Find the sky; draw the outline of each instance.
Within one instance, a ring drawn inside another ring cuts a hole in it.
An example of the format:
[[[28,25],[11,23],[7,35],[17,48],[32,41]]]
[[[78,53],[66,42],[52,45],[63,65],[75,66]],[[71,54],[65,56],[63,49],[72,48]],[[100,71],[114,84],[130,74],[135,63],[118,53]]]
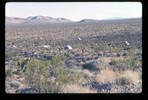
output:
[[[5,6],[5,16],[13,17],[17,17],[26,18],[29,16],[36,16],[40,15],[45,16],[49,16],[55,18],[63,17],[74,21],[78,21],[84,19],[96,19],[100,20],[102,19],[121,18],[133,18],[142,17],[142,4],[139,2],[51,2],[47,3],[37,2],[7,2]]]

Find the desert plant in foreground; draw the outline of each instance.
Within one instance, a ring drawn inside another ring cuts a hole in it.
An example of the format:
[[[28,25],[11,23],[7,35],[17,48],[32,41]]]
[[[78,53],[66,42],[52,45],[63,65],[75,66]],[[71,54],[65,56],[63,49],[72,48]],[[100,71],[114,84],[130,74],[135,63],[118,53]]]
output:
[[[48,75],[50,69],[53,69],[51,62],[47,61],[41,61],[37,59],[31,59],[27,65],[26,76],[26,78],[27,82],[33,86],[37,87],[38,89],[48,93],[59,92],[59,87],[51,82],[52,81],[46,81],[49,80],[49,75],[48,77],[49,73]],[[63,68],[61,65],[61,68],[58,64],[58,67],[55,66],[55,70],[56,70],[55,74],[56,82],[57,82],[61,85],[62,84],[67,84],[69,83],[74,84],[78,84],[82,82],[83,77],[81,73],[74,72],[68,71],[70,70]],[[55,59],[53,61],[54,66],[57,59],[58,58],[54,58]]]
[[[114,67],[115,70],[120,71],[124,71],[129,69],[130,70],[134,70],[138,69],[142,67],[142,63],[139,58],[137,58],[133,56],[126,56],[128,57],[123,57],[123,59],[115,60],[116,59],[111,59],[111,62],[109,64]]]
[[[116,83],[121,85],[130,84],[135,84],[143,81],[142,80],[140,77],[140,73],[139,73],[135,71],[127,70],[123,72],[116,78]]]
[[[51,83],[47,81],[48,77],[48,73],[50,65],[51,65],[49,61],[41,61],[37,59],[33,58],[35,59],[32,59],[28,62],[27,67],[25,74],[25,76],[27,83],[31,84],[31,86],[34,86],[40,89],[42,89],[47,92],[48,91],[52,90],[51,89],[50,84]]]
[[[61,57],[56,55],[57,56],[53,56],[51,60],[51,64],[53,68],[60,67],[63,63]]]
[[[142,67],[142,63],[139,58],[137,58],[134,56],[128,56],[130,57],[125,57],[123,61],[120,62],[123,63],[124,63],[128,69],[133,70],[135,70],[141,67]]]
[[[61,67],[61,68],[58,69],[56,73],[56,80],[61,84],[80,84],[83,80],[83,74],[79,72],[69,71],[71,70],[65,69]]]
[[[100,73],[97,75],[95,80],[97,80],[95,81],[101,84],[110,83],[115,83],[121,85],[123,85],[128,84],[126,85],[131,84],[135,84],[141,82],[142,82],[142,80],[140,76],[141,76],[140,72],[130,70],[126,70],[119,73],[117,72],[111,71],[113,70],[105,69],[107,70],[102,70],[101,73]]]
[[[109,83],[113,83],[115,81],[117,73],[112,70],[108,69],[103,69],[105,70],[101,70],[101,73],[98,73],[95,80],[97,80],[95,81],[101,84]]]
[[[97,91],[95,90],[91,90],[91,89],[87,87],[83,87],[79,85],[69,84],[65,85],[64,84],[61,88],[61,92],[64,93],[97,93]]]

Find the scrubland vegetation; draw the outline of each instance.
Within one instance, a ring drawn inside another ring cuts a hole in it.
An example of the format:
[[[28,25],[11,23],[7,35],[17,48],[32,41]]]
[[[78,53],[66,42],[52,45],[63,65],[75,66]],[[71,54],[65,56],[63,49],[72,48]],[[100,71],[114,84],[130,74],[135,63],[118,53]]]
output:
[[[63,24],[65,23],[57,24],[40,24],[36,25],[28,24],[18,24],[6,25],[5,42],[6,49],[5,50],[5,73],[6,81],[5,85],[7,93],[140,93],[142,90],[142,30],[141,19],[128,19],[124,21],[108,21],[93,23],[71,23]],[[69,45],[73,48],[71,50],[63,48],[65,45]],[[128,46],[125,41],[129,42]],[[77,38],[81,38],[81,40]]]

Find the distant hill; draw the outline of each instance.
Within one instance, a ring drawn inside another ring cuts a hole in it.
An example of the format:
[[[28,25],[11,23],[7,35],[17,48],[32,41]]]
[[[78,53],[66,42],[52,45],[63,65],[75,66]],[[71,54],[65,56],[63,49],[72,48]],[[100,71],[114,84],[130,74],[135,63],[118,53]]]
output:
[[[59,23],[72,22],[71,20],[64,18],[54,18],[47,16],[30,16],[26,18],[9,17],[6,17],[5,21],[7,21],[5,22],[9,24],[10,23]]]
[[[100,20],[90,19],[83,19],[77,22],[81,23],[84,22],[82,23],[87,22],[95,22]]]
[[[63,18],[56,18],[56,21],[61,22],[71,22],[71,20]]]
[[[28,19],[26,20],[31,21],[43,21],[41,22],[49,21],[53,21],[51,20],[55,21],[55,19],[51,17],[47,16],[30,16],[26,18]]]
[[[27,22],[27,20],[23,18],[11,17],[6,17],[5,19],[6,23],[9,23],[7,24],[12,23],[23,23]]]

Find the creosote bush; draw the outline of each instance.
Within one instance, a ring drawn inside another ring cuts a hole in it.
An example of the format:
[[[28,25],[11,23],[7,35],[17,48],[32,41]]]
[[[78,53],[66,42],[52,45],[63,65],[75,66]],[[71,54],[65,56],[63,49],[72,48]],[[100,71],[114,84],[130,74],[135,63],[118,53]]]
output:
[[[61,61],[59,57],[57,56],[55,57],[53,57],[51,61],[43,61],[36,59],[35,58],[30,60],[27,65],[27,68],[25,73],[26,81],[27,83],[32,84],[30,85],[36,87],[41,91],[43,91],[49,93],[55,93],[60,92],[60,88],[59,85],[66,84],[80,84],[83,80],[83,74],[79,72],[74,72],[64,68],[62,65],[60,67],[60,63],[57,63]],[[53,69],[54,66],[55,71],[56,69],[55,74],[56,82],[54,83],[51,82],[48,75],[49,70]],[[58,85],[54,84],[57,82],[60,84]]]
[[[57,56],[53,56],[51,60],[51,64],[53,68],[60,67],[63,63],[61,57],[56,55]]]
[[[42,61],[34,58],[32,59],[28,62],[27,67],[25,74],[25,76],[27,83],[31,84],[31,86],[34,86],[39,88],[40,89],[44,90],[46,93],[48,90],[48,93],[51,89],[50,84],[51,83],[47,81],[48,77],[48,74],[49,68],[51,64],[51,62],[47,61]]]

